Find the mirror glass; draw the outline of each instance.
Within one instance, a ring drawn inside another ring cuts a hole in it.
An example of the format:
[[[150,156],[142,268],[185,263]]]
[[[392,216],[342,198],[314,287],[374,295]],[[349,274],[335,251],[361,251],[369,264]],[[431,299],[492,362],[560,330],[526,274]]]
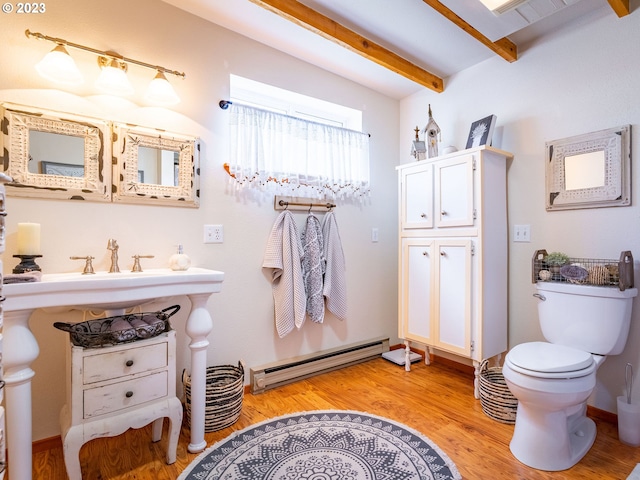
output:
[[[140,183],[155,184],[167,186],[178,186],[179,152],[142,146],[138,148],[138,174]]]
[[[613,206],[627,206],[631,204],[631,182],[630,125],[623,126],[553,141],[546,143],[546,207],[548,211],[554,210],[604,207]]]
[[[28,168],[29,172],[35,173],[79,177],[84,177],[84,138],[82,137],[46,132],[35,130],[29,130],[29,155]]]
[[[605,158],[603,149],[598,151],[577,155],[565,156],[564,162],[565,170],[565,186],[566,190],[576,190],[588,188],[601,187],[605,186]]]
[[[162,204],[190,207],[199,207],[199,144],[197,138],[140,127],[133,127],[117,125],[115,129],[117,160],[114,173],[114,179],[113,200],[118,202],[133,203]]]
[[[99,201],[111,201],[111,127],[109,123],[95,119],[29,107],[5,103],[0,105],[0,120],[6,128],[0,139],[0,153],[4,172],[14,180],[6,185],[8,195],[17,196]]]

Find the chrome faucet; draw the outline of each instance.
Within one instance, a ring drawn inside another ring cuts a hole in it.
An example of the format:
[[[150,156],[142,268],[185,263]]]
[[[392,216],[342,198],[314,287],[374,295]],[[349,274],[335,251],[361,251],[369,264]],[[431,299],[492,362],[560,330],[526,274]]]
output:
[[[107,247],[108,250],[111,250],[111,266],[108,273],[115,273],[120,272],[118,265],[118,249],[119,247],[115,239],[109,239]]]

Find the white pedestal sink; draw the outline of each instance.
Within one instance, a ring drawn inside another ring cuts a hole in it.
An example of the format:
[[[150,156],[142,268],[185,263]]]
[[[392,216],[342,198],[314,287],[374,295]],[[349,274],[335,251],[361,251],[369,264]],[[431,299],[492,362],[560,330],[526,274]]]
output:
[[[83,275],[79,273],[57,274],[44,274],[41,282],[3,285],[3,294],[7,298],[2,306],[4,313],[2,362],[6,387],[8,461],[10,466],[12,478],[23,480],[32,478],[32,421],[31,380],[35,373],[31,368],[31,363],[39,356],[39,346],[29,327],[29,319],[34,310],[39,308],[62,307],[78,309],[105,310],[114,315],[120,313],[126,308],[171,296],[184,295],[191,300],[191,309],[184,329],[191,340],[189,345],[191,352],[191,435],[188,450],[193,453],[202,451],[207,446],[204,437],[207,348],[209,344],[207,337],[213,326],[211,317],[205,305],[211,293],[219,292],[224,278],[223,272],[198,268],[191,268],[186,271],[175,272],[168,269],[149,270],[142,272],[101,273],[91,275]]]

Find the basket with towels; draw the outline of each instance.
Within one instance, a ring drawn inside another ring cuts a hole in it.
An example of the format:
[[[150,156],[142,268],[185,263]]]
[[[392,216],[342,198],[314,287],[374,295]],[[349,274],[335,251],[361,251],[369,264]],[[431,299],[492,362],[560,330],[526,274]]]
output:
[[[94,319],[78,323],[55,322],[53,327],[69,333],[71,341],[74,345],[86,348],[96,348],[115,345],[153,337],[170,330],[169,318],[179,311],[181,305],[174,305],[159,311],[134,314],[127,314],[99,319]]]

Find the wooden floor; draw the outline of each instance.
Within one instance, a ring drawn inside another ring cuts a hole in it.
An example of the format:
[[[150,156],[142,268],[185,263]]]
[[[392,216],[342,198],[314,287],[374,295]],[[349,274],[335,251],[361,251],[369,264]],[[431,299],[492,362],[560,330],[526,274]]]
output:
[[[441,448],[455,463],[463,478],[484,480],[517,479],[535,480],[542,479],[626,479],[640,459],[640,448],[627,447],[618,441],[616,425],[596,418],[598,433],[594,446],[579,464],[564,472],[544,472],[531,469],[519,463],[510,453],[509,445],[514,427],[497,422],[484,415],[479,401],[473,398],[473,384],[471,376],[448,366],[435,363],[430,366],[415,364],[409,374],[403,368],[382,359],[376,359],[365,363],[318,376],[257,395],[246,394],[241,416],[237,423],[225,430],[206,434],[208,445],[222,439],[234,431],[273,417],[294,412],[323,409],[356,410],[390,418],[422,432]],[[160,443],[152,443],[150,426],[139,430],[131,430],[118,437],[94,440],[83,446],[80,456],[84,480],[175,480],[179,473],[198,455],[188,453],[189,431],[183,427],[175,465],[165,465],[166,431]],[[61,447],[33,454],[33,479],[64,480],[66,476]]]

